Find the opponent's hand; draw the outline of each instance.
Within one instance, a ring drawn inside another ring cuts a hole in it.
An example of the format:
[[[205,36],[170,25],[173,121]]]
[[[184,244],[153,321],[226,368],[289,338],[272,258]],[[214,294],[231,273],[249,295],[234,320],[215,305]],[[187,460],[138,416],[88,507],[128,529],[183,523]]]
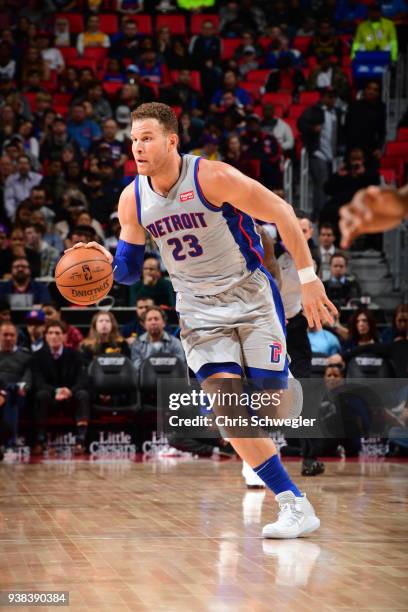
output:
[[[373,233],[385,231],[392,229],[400,223],[406,213],[403,202],[398,193],[390,189],[382,190],[379,187],[371,186],[366,189],[361,190],[357,192],[350,203],[340,208],[340,229],[342,234],[341,247],[347,249],[355,238],[365,233]]]
[[[327,297],[323,284],[319,278],[315,280],[301,285],[303,310],[308,322],[309,327],[319,330],[322,328],[322,324],[327,323],[332,326],[334,322],[334,317],[338,315],[338,311],[332,302]]]
[[[100,252],[104,254],[109,263],[112,263],[113,259],[113,257],[111,253],[104,247],[98,243],[94,241],[93,242],[85,243],[81,242],[77,243],[70,248],[65,250],[64,253],[66,253],[80,247],[90,248],[94,248],[99,250]]]

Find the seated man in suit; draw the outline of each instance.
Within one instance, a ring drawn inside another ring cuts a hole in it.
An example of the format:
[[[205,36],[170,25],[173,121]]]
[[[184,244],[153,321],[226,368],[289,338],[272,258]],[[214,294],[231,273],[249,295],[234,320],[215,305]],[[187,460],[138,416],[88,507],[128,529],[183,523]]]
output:
[[[42,454],[45,440],[45,425],[50,409],[56,406],[70,407],[74,404],[77,429],[77,444],[74,452],[79,454],[83,452],[90,412],[90,399],[87,387],[87,378],[83,363],[79,352],[73,349],[64,347],[65,331],[64,325],[61,321],[51,320],[46,325],[45,339],[47,344],[33,355],[33,378],[36,386],[35,401],[35,427],[36,443],[33,454]]]

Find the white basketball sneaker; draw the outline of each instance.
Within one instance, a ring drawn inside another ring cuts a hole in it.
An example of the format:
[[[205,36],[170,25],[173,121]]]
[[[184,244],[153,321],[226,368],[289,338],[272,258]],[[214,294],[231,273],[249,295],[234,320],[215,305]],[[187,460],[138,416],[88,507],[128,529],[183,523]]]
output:
[[[266,525],[263,529],[263,537],[268,538],[276,538],[278,539],[302,537],[318,529],[320,525],[320,520],[315,514],[313,507],[304,493],[302,497],[296,497],[292,491],[288,490],[276,495],[275,499],[279,503],[280,510],[277,521]]]
[[[244,460],[242,468],[242,475],[244,478],[246,485],[248,489],[265,489],[265,484],[263,481],[251,467]]]

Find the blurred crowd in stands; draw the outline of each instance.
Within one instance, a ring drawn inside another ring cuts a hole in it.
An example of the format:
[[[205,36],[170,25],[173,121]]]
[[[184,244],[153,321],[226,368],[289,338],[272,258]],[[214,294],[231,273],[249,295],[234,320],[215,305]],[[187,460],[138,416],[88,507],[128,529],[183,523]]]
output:
[[[380,331],[357,279],[348,273],[348,254],[338,250],[338,211],[360,188],[383,182],[401,186],[406,178],[408,155],[408,114],[402,115],[395,142],[388,142],[379,68],[396,63],[407,42],[407,6],[404,0],[365,1],[345,0],[224,0],[0,0],[0,385],[4,393],[3,415],[15,443],[18,413],[28,394],[35,400],[32,446],[40,454],[46,441],[44,423],[55,404],[74,404],[79,451],[83,450],[92,405],[113,406],[111,394],[90,389],[84,364],[88,366],[96,355],[121,354],[137,369],[155,352],[174,355],[178,364],[185,362],[175,323],[169,324],[165,315],[174,311],[174,291],[153,242],[148,236],[142,279],[131,288],[113,285],[114,306],[135,306],[135,315],[120,328],[113,312],[99,311],[82,331],[61,318],[61,306],[67,306],[51,282],[56,263],[64,249],[76,243],[97,240],[114,253],[120,230],[117,212],[118,193],[134,178],[136,167],[132,159],[129,135],[131,111],[142,102],[161,101],[173,107],[179,119],[180,152],[226,161],[283,196],[283,165],[287,158],[297,167],[302,146],[307,150],[313,187],[313,209],[311,215],[299,212],[298,218],[329,296],[340,308],[359,306],[348,322],[342,316],[331,329],[308,330],[313,353],[329,359],[329,364],[345,374],[348,363],[362,347],[379,352],[391,365],[390,376],[407,377],[408,305],[397,307],[390,325]],[[359,246],[381,250],[382,236],[373,236]],[[27,309],[25,322],[15,327],[15,309]]]

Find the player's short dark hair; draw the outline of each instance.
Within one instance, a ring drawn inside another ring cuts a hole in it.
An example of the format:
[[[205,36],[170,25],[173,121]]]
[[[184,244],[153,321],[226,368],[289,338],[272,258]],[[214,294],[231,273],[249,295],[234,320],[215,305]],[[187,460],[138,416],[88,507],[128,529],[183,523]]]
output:
[[[178,134],[178,120],[176,115],[172,108],[166,104],[155,102],[140,104],[131,114],[132,123],[134,121],[149,119],[156,119],[163,127],[167,133],[174,133]]]

